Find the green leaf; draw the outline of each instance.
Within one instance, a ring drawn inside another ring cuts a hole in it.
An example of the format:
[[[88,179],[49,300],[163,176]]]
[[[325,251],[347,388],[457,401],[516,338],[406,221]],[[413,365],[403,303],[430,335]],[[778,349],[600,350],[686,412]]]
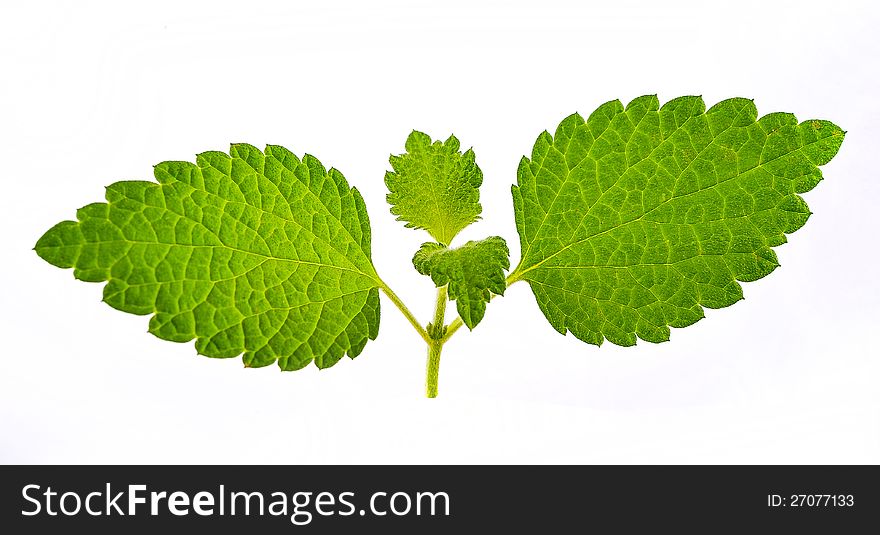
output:
[[[471,149],[461,154],[459,140],[452,135],[444,142],[432,142],[430,136],[414,130],[409,136],[405,145],[407,153],[397,156],[391,156],[390,160],[393,170],[386,173],[385,182],[390,192],[387,196],[393,214],[409,228],[424,229],[441,244],[449,245],[458,232],[478,219],[481,212],[479,200],[479,188],[482,182],[482,172],[475,162],[475,156]]]
[[[553,137],[545,131],[538,138],[530,158],[521,159],[517,185],[512,188],[517,226],[523,258],[510,279],[528,281],[543,313],[555,329],[597,345],[605,339],[623,346],[633,345],[638,337],[655,343],[669,339],[669,327],[685,327],[703,318],[703,307],[722,308],[743,298],[739,281],[755,281],[779,266],[772,248],[786,242],[786,235],[800,229],[811,213],[799,194],[811,190],[823,177],[818,167],[833,159],[843,140],[844,132],[829,121],[809,120],[799,124],[792,114],[774,113],[759,118],[751,100],[738,98],[722,101],[707,111],[700,97],[680,97],[660,107],[656,95],[635,98],[625,109],[617,99],[600,106],[585,122],[577,113],[563,120]]]
[[[503,295],[506,286],[504,272],[510,267],[508,246],[503,238],[495,236],[479,241],[470,241],[458,248],[450,249],[436,243],[424,243],[413,257],[413,264],[419,273],[430,276],[438,288],[448,284],[447,292],[450,299],[456,301],[457,311],[465,325],[472,330],[481,320],[492,294]]]
[[[165,340],[184,342],[195,339],[197,352],[210,357],[227,358],[243,354],[244,365],[255,368],[277,361],[282,370],[297,370],[314,360],[321,369],[333,365],[346,353],[353,359],[378,332],[379,320],[378,277],[371,261],[369,221],[362,197],[335,168],[327,171],[317,159],[308,155],[301,160],[282,146],[268,146],[264,154],[251,145],[234,144],[229,153],[208,152],[198,155],[195,163],[166,161],[154,167],[156,182],[120,181],[106,188],[106,202],[87,205],[77,212],[78,221],[62,221],[38,240],[35,250],[45,261],[62,268],[74,268],[75,278],[90,282],[109,281],[103,290],[104,301],[116,309],[139,315],[151,314],[149,332]]]

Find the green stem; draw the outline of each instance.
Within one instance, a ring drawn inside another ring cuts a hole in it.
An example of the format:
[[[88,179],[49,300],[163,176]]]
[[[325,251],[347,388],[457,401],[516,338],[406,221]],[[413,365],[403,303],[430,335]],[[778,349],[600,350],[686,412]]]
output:
[[[438,288],[435,310],[432,322],[428,324],[427,328],[423,327],[408,308],[391,288],[387,284],[380,280],[380,288],[402,313],[426,343],[428,347],[428,354],[426,370],[426,395],[430,398],[437,397],[438,391],[439,369],[441,353],[444,343],[464,324],[460,317],[451,322],[448,326],[444,325],[446,307],[448,298],[446,286]],[[508,287],[521,279],[521,274],[515,270],[506,279],[506,286]]]
[[[447,299],[447,286],[438,287],[437,292],[435,310],[433,320],[431,324],[435,330],[436,336],[431,337],[435,339],[440,339],[443,335],[445,314]]]
[[[443,340],[444,344],[463,324],[462,318],[456,318],[447,328]]]
[[[426,343],[430,345],[432,341],[427,332],[418,321],[412,313],[390,287],[382,281],[380,287],[387,297],[392,301],[411,324]]]
[[[440,357],[442,349],[442,342],[436,341],[428,345],[428,355],[426,377],[426,396],[429,398],[436,398],[438,394],[439,366],[440,362]]]
[[[426,395],[430,398],[437,398],[438,390],[439,371],[440,359],[443,345],[445,341],[445,332],[446,328],[444,324],[447,299],[447,289],[444,285],[443,287],[438,288],[435,310],[433,320],[429,326],[428,333],[431,339],[428,343],[428,354],[426,370]]]

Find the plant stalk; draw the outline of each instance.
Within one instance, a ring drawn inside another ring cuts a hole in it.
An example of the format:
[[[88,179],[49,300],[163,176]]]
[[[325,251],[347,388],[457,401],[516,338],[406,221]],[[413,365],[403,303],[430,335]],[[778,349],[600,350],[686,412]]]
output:
[[[426,328],[421,326],[416,318],[397,295],[384,282],[379,281],[382,290],[404,315],[417,332],[425,341],[428,347],[428,354],[426,370],[426,395],[430,398],[437,398],[438,391],[439,369],[441,352],[444,344],[463,324],[462,318],[457,318],[448,325],[444,325],[446,308],[448,297],[446,286],[438,288],[436,303],[433,320]],[[505,279],[508,287],[522,279],[516,270]],[[490,299],[496,296],[492,295]]]
[[[426,377],[426,396],[429,398],[436,398],[438,394],[439,366],[442,347],[442,342],[436,341],[428,346],[428,353]]]
[[[431,344],[431,339],[426,331],[412,313],[397,295],[388,285],[383,282],[381,282],[380,288],[392,302],[400,311],[426,343]]]
[[[430,398],[437,398],[438,390],[439,371],[440,359],[443,345],[445,341],[445,312],[447,300],[447,289],[444,285],[443,287],[438,288],[435,310],[433,320],[429,325],[427,330],[430,340],[428,343],[428,354],[426,370],[426,395]]]

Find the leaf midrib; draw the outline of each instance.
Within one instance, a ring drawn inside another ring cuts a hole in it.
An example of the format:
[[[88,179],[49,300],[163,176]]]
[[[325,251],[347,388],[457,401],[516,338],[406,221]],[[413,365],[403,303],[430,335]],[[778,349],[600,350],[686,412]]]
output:
[[[221,245],[198,245],[137,240],[121,239],[114,240],[104,240],[94,243],[125,243],[184,247],[191,248],[224,248],[243,253],[261,257],[270,260],[317,266],[317,267],[335,269],[361,275],[375,282],[377,287],[381,286],[381,282],[372,274],[365,273],[361,271],[331,264],[295,259],[283,258],[243,249],[223,244]],[[43,248],[52,249],[66,247],[70,247],[70,245],[48,245]]]
[[[706,188],[701,188],[683,195],[670,197],[651,209],[645,212],[638,217],[615,225],[605,230],[578,240],[567,245],[551,255],[543,259],[539,262],[519,272],[517,279],[525,278],[525,274],[539,267],[554,257],[575,246],[607,233],[634,222],[638,221],[667,203],[677,199],[679,199],[711,189],[738,178],[745,174],[788,155],[801,151],[805,148],[825,140],[829,135],[806,144],[801,145],[794,150],[783,153],[777,156],[738,173],[729,178],[716,183]],[[714,145],[714,141],[708,145],[701,152],[685,169],[689,168],[691,164],[699,158],[705,150]],[[681,177],[680,173],[676,180]],[[592,266],[582,266],[585,267],[594,267]]]

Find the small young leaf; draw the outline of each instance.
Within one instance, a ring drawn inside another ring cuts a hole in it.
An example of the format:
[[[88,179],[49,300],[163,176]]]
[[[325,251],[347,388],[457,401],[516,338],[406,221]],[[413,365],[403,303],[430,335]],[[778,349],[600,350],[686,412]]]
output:
[[[444,142],[432,142],[430,137],[414,130],[409,136],[405,145],[407,153],[389,158],[394,171],[386,172],[385,182],[390,192],[387,196],[393,214],[409,228],[425,229],[436,241],[448,246],[458,232],[478,219],[481,212],[479,200],[479,188],[482,182],[482,172],[475,162],[475,156],[471,149],[461,154],[459,140],[452,135]]]
[[[107,203],[90,204],[77,211],[78,221],[62,221],[38,240],[35,250],[43,259],[61,268],[73,267],[76,279],[93,282],[106,281],[103,300],[116,309],[139,315],[153,314],[148,330],[161,339],[180,342],[196,339],[196,351],[210,357],[226,358],[242,355],[246,366],[259,367],[277,361],[282,370],[297,370],[314,360],[321,369],[333,365],[346,353],[353,359],[378,332],[379,320],[378,277],[371,261],[369,221],[362,197],[335,168],[327,171],[317,159],[308,155],[301,160],[282,146],[268,146],[264,154],[251,145],[234,144],[229,155],[212,151],[197,155],[197,162],[162,162],[153,169],[158,183],[142,181],[117,182],[106,189]]]
[[[833,159],[843,140],[844,132],[829,121],[809,120],[799,124],[792,114],[774,112],[759,119],[753,102],[740,98],[722,101],[707,111],[701,97],[680,97],[660,107],[656,95],[635,98],[625,109],[617,99],[600,106],[585,122],[577,113],[563,120],[553,137],[546,131],[539,136],[530,159],[521,159],[517,184],[512,189],[517,227],[523,258],[511,277],[528,281],[542,311],[553,327],[597,346],[605,339],[623,346],[633,345],[638,337],[655,343],[669,339],[669,327],[685,327],[703,318],[703,309],[729,306],[743,297],[739,281],[754,281],[772,272],[778,265],[773,249],[807,221],[810,211],[799,194],[811,190],[823,177],[818,167]]]
[[[455,300],[458,313],[465,325],[471,330],[481,321],[491,294],[503,295],[506,286],[504,273],[510,266],[508,248],[504,239],[496,236],[479,241],[470,241],[458,248],[450,249],[436,243],[424,243],[413,257],[413,264],[419,273],[430,276],[437,287],[448,284],[448,295],[451,300]]]

